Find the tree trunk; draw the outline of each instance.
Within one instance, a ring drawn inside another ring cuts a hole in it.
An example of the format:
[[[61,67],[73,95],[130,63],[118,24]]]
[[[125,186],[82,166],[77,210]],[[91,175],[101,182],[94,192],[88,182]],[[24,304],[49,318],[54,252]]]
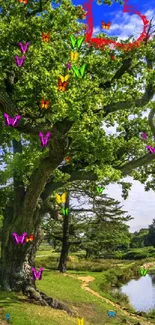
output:
[[[85,259],[88,259],[90,256],[90,250],[86,248],[86,250],[85,248],[86,252]]]
[[[69,249],[70,244],[69,243],[69,214],[64,216],[63,225],[63,233],[62,246],[60,258],[59,262],[58,269],[61,273],[65,273],[66,272],[66,268],[67,260]],[[65,206],[65,208],[69,208],[69,196],[68,194]]]
[[[67,260],[69,249],[69,244],[65,243],[65,241],[63,241],[62,246],[62,248],[59,262],[58,269],[61,273],[65,273],[66,272],[66,268]]]
[[[15,244],[14,239],[9,237],[10,228],[9,221],[12,217],[12,208],[7,207],[7,214],[4,219],[3,229],[2,236],[2,250],[1,267],[0,278],[1,290],[10,291],[14,291],[18,292],[21,291],[28,296],[28,300],[29,302],[44,306],[49,306],[53,308],[58,309],[65,310],[70,315],[76,315],[65,304],[56,300],[37,290],[35,282],[33,279],[32,274],[31,267],[35,267],[35,259],[36,253],[42,241],[44,236],[43,231],[39,226],[40,222],[40,216],[38,216],[39,212],[40,214],[39,207],[34,215],[33,221],[35,220],[34,234],[34,241],[23,244]],[[17,231],[17,234],[21,234],[21,230]]]
[[[51,140],[49,143],[49,147],[48,154],[41,158],[39,165],[35,168],[30,177],[26,189],[23,180],[23,173],[19,169],[18,174],[15,170],[12,176],[13,176],[13,188],[5,207],[2,234],[0,281],[1,289],[11,291],[11,290],[18,291],[25,293],[36,300],[41,304],[50,306],[71,312],[67,307],[53,299],[48,297],[44,294],[39,292],[36,288],[35,282],[32,277],[31,268],[33,265],[35,268],[34,261],[35,255],[38,247],[39,239],[37,236],[39,236],[40,213],[38,203],[46,185],[53,172],[61,163],[68,149],[67,133],[70,129],[74,121],[68,121],[67,118],[60,122],[56,122],[51,129]],[[11,96],[2,93],[0,97],[0,106],[2,106],[2,110],[12,115],[10,107],[14,113],[17,111],[17,107],[13,102]],[[24,244],[16,244],[12,235],[13,231],[19,235],[23,234],[25,231],[29,235],[34,232],[35,242],[28,242]],[[22,145],[20,141],[13,140],[13,146],[14,156],[22,153]]]
[[[4,290],[22,291],[26,284],[31,285],[35,287],[35,282],[32,277],[31,267],[35,266],[34,265],[34,261],[36,253],[41,242],[43,238],[42,230],[39,227],[40,222],[39,207],[36,210],[33,220],[33,230],[27,235],[29,236],[32,232],[34,235],[34,241],[21,244],[17,244],[12,234],[10,222],[13,218],[13,214],[11,206],[8,206],[5,213],[3,226],[2,233],[1,263],[1,288]],[[20,227],[17,227],[16,232],[19,236],[22,234]],[[24,230],[23,228],[23,232],[27,230],[26,224]]]

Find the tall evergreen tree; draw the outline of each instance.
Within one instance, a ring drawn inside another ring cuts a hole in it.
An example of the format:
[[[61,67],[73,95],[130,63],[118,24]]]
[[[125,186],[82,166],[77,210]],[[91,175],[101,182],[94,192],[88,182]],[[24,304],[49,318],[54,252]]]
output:
[[[132,219],[129,215],[125,216],[125,211],[122,210],[118,201],[103,195],[94,199],[87,208],[82,208],[72,207],[69,203],[69,199],[66,206],[69,206],[69,213],[63,217],[63,221],[59,216],[59,220],[56,222],[49,217],[48,222],[47,221],[43,223],[48,237],[53,238],[60,242],[62,246],[61,251],[58,269],[61,273],[66,271],[67,259],[69,252],[74,245],[77,249],[82,248],[86,250],[86,257],[103,255],[103,252],[110,250],[113,251],[120,247],[128,247],[130,242],[130,235],[128,230],[128,226],[124,223]],[[84,192],[80,192],[83,198],[87,199],[88,193],[87,191],[87,197]],[[76,195],[78,198],[78,191]]]

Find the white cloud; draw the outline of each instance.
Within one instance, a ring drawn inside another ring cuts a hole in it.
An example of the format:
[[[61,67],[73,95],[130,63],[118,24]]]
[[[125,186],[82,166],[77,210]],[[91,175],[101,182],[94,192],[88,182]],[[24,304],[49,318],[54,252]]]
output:
[[[143,28],[143,23],[141,19],[138,15],[134,14],[132,15],[128,13],[124,13],[121,11],[116,12],[118,13],[113,13],[113,17],[111,20],[112,23],[109,31],[102,30],[100,26],[95,26],[93,31],[93,35],[94,34],[101,32],[105,32],[110,36],[116,36],[118,37],[118,41],[127,39],[131,36],[133,35],[134,39],[138,38],[142,32]],[[149,21],[152,17],[155,17],[155,10],[148,9],[144,14]],[[131,42],[133,41],[132,39]]]
[[[96,27],[94,27],[93,32],[93,34],[98,33],[102,32],[101,31],[100,27],[98,26]]]

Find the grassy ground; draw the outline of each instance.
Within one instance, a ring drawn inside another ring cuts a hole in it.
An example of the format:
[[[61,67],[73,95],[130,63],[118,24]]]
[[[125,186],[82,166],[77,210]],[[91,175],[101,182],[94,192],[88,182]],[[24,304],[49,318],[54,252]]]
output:
[[[93,324],[95,325],[116,324],[121,325],[124,318],[130,320],[130,325],[131,324],[135,324],[135,321],[130,319],[130,317],[125,317],[121,311],[118,311],[116,319],[108,318],[107,314],[107,310],[114,310],[111,306],[111,304],[103,303],[100,299],[89,294],[80,288],[80,282],[76,279],[67,277],[54,271],[45,270],[43,274],[43,279],[40,281],[38,281],[38,288],[45,292],[50,296],[51,296],[65,302],[65,303],[77,312],[80,318],[84,317],[85,321],[85,325],[89,325]],[[36,325],[66,325],[77,324],[77,318],[70,317],[64,312],[52,309],[48,307],[43,307],[27,303],[23,297],[15,294],[11,293],[0,292],[0,307],[3,307],[3,320],[6,313],[10,313],[11,317],[11,324],[16,325],[25,325],[29,324]]]
[[[135,314],[131,314],[131,307],[127,313],[120,305],[127,308],[129,303],[119,297],[119,306],[118,303],[118,298],[111,296],[109,289],[110,288],[109,283],[118,283],[118,272],[120,280],[124,279],[127,268],[131,272],[138,268],[139,261],[136,266],[134,261],[105,260],[95,261],[87,261],[81,260],[76,256],[81,254],[72,255],[68,264],[71,269],[67,272],[69,276],[65,276],[56,271],[58,254],[52,252],[52,248],[47,246],[41,246],[44,248],[37,252],[36,267],[44,266],[43,277],[41,281],[37,281],[37,287],[48,295],[62,301],[78,314],[76,318],[68,316],[68,314],[59,310],[54,310],[49,307],[45,307],[39,306],[26,302],[26,298],[21,295],[13,293],[0,292],[0,318],[4,320],[6,312],[11,314],[11,320],[10,324],[15,325],[77,325],[77,317],[84,318],[85,320],[85,325],[106,325],[111,324],[115,325],[128,324],[141,324],[139,325],[155,324],[155,316],[151,321],[144,318],[133,318]],[[83,287],[81,289],[82,281],[77,278],[81,276],[84,277],[94,277],[95,281],[90,282],[88,286],[92,292],[87,292]],[[107,314],[107,310],[116,310],[118,315],[114,318],[108,318]],[[8,324],[4,321],[1,321],[0,324]],[[98,296],[94,296],[93,292],[96,292]]]

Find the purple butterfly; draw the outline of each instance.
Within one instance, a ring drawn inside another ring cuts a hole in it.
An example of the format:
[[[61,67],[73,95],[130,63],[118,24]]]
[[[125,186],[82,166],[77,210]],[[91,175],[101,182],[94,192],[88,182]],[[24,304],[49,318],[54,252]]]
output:
[[[70,70],[71,68],[71,63],[67,63],[67,69]]]
[[[147,137],[146,133],[144,133],[144,131],[141,135],[144,141],[145,139],[146,141]]]
[[[27,236],[27,233],[25,232],[20,236],[13,232],[12,235],[13,235],[15,239],[17,244],[22,243],[20,244],[24,244],[25,237]]]
[[[21,57],[23,58],[19,58],[18,56],[15,56],[16,64],[18,66],[23,66],[24,62],[26,57],[24,56]]]
[[[25,54],[28,50],[28,48],[30,44],[30,42],[26,42],[25,46],[22,42],[19,42],[18,45],[21,51],[21,53]]]
[[[39,132],[39,136],[41,141],[41,146],[43,147],[48,145],[48,143],[51,133],[49,132],[47,132],[45,138],[42,133],[43,132]]]
[[[150,146],[146,146],[146,147],[150,153],[155,153],[155,146],[154,148]]]
[[[18,123],[19,119],[20,121],[21,116],[19,115],[18,115],[13,118],[12,118],[6,113],[4,113],[4,117],[6,125],[10,126],[11,124],[12,127],[16,127]]]
[[[38,272],[36,271],[34,267],[31,268],[32,272],[32,275],[35,282],[36,279],[41,280],[42,276],[43,268],[41,267]]]

